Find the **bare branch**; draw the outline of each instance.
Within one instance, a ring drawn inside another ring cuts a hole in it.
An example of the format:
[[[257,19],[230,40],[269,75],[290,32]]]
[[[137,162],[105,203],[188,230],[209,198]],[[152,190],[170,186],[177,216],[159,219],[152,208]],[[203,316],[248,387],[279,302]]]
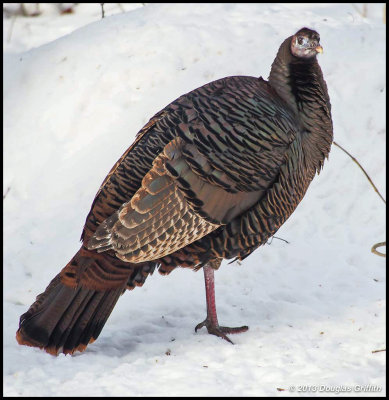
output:
[[[354,157],[347,151],[344,148],[334,141],[332,143],[338,147],[350,157],[360,168],[361,169],[376,192],[385,204],[386,204],[386,202],[382,195],[380,193],[367,173],[355,157]],[[377,243],[372,247],[371,252],[382,257],[386,257],[386,254],[380,252],[376,250],[379,247],[386,246],[386,242],[379,242],[381,243]]]
[[[385,349],[382,349],[378,350],[373,350],[372,353],[383,352],[387,350]]]
[[[288,244],[290,244],[290,242],[284,239],[273,235],[270,239],[271,240],[266,243],[270,245],[271,245],[273,240],[273,239],[277,239],[285,242]]]
[[[374,184],[372,180],[369,176],[365,170],[361,165],[356,158],[352,156],[349,152],[344,149],[344,148],[334,141],[332,143],[338,147],[350,157],[360,168],[363,172],[374,189],[379,196],[386,205],[386,202],[382,195],[380,193],[377,188]]]
[[[8,187],[4,195],[3,196],[3,201],[5,199],[10,190],[10,187]]]
[[[371,252],[382,257],[386,257],[386,254],[380,252],[376,250],[379,247],[386,246],[386,242],[381,242],[377,243],[372,247]]]
[[[274,240],[275,239],[281,240],[287,243],[288,244],[290,244],[290,242],[284,239],[279,237],[273,236]]]
[[[14,25],[16,21],[17,16],[16,12],[12,17],[10,26],[7,37],[7,43],[10,43],[11,38]]]

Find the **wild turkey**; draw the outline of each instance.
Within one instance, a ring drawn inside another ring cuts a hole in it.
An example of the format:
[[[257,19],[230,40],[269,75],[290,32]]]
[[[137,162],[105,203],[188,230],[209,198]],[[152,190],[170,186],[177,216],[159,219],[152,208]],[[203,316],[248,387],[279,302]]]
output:
[[[302,199],[315,173],[319,173],[330,150],[333,134],[329,96],[316,55],[322,52],[318,32],[303,28],[282,43],[272,66],[268,83],[260,77],[230,76],[207,84],[180,97],[156,114],[138,134],[135,141],[114,166],[103,182],[93,202],[81,236],[82,247],[21,318],[16,337],[20,344],[39,347],[51,354],[81,352],[98,337],[120,295],[127,289],[142,286],[148,276],[157,268],[161,274],[168,274],[176,267],[203,268],[206,283],[207,317],[196,329],[206,326],[209,332],[230,341],[226,334],[246,331],[248,327],[233,328],[219,327],[214,298],[214,270],[220,266],[222,259],[244,259],[273,235],[292,213]]]

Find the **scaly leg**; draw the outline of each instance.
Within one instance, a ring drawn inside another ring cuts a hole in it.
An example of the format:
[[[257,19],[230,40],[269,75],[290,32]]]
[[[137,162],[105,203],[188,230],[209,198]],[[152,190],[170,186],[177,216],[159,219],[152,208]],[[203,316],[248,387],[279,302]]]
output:
[[[211,266],[213,262],[211,262],[203,266],[205,282],[206,293],[207,311],[207,318],[202,322],[195,327],[195,332],[205,326],[209,333],[221,337],[229,342],[233,344],[233,342],[228,338],[226,334],[231,334],[244,332],[248,330],[248,326],[236,327],[229,327],[219,326],[217,316],[215,300],[214,279],[214,268]],[[213,261],[217,268],[221,264],[221,259]]]

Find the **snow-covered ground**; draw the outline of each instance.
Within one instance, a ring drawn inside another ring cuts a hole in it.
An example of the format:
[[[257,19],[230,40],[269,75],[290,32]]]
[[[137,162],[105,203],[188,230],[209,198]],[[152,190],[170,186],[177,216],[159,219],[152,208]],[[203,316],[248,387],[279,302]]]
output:
[[[240,265],[224,263],[216,275],[216,293],[220,324],[249,325],[249,332],[233,336],[234,346],[202,330],[196,333],[193,327],[205,317],[205,299],[202,273],[178,269],[166,278],[154,273],[142,288],[123,294],[97,341],[77,355],[52,357],[41,350],[18,345],[15,338],[19,317],[79,248],[79,237],[92,201],[104,177],[151,116],[182,94],[215,79],[231,75],[267,76],[281,41],[305,25],[319,31],[324,52],[319,58],[331,95],[335,140],[358,158],[385,197],[385,151],[386,133],[385,110],[385,25],[382,20],[383,4],[370,5],[365,19],[349,4],[169,4],[123,5],[129,12],[123,13],[107,4],[106,17],[101,21],[99,3],[75,7],[75,14],[61,16],[51,12],[35,18],[11,18],[4,21],[4,326],[4,396],[285,396],[330,395],[340,391],[345,395],[385,396],[385,351],[373,352],[385,348],[385,259],[370,253],[371,245],[385,240],[385,206],[356,165],[335,146],[321,174],[316,177],[301,204],[276,235],[291,243],[275,239],[259,249]]]

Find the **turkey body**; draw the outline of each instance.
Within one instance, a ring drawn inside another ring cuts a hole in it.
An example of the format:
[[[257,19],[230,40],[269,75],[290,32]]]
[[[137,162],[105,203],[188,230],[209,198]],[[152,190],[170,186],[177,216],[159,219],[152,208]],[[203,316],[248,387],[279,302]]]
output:
[[[50,353],[81,351],[98,336],[119,297],[127,289],[142,286],[148,276],[157,268],[161,274],[167,274],[177,267],[199,268],[209,265],[217,269],[222,259],[244,259],[271,237],[293,212],[303,197],[316,172],[320,170],[332,143],[332,125],[328,92],[316,59],[301,59],[291,54],[290,48],[294,35],[282,44],[272,67],[269,82],[256,77],[232,76],[211,82],[178,98],[154,116],[138,134],[135,141],[114,166],[103,182],[94,200],[81,236],[82,247],[36,300],[27,312],[21,316],[17,339],[19,343],[43,348]]]

